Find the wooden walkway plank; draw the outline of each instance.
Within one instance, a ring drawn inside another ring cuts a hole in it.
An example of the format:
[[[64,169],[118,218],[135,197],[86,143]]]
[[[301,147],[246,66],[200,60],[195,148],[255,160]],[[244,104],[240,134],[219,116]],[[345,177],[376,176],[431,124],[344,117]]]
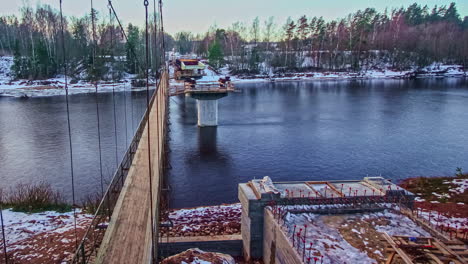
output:
[[[103,240],[95,263],[150,263],[151,255],[152,234],[151,230],[150,197],[148,146],[148,123],[146,125],[140,141],[126,180],[114,210],[112,218]],[[163,91],[168,87],[167,72],[161,78],[162,80],[154,103],[151,109],[149,118],[150,126],[151,160],[151,166],[153,193],[153,207],[156,235],[157,229],[157,215],[159,203],[158,191],[160,180],[160,164],[162,153],[162,146],[164,139],[162,131],[165,125],[166,106]],[[159,130],[159,141],[157,130]],[[161,116],[156,116],[158,112]]]

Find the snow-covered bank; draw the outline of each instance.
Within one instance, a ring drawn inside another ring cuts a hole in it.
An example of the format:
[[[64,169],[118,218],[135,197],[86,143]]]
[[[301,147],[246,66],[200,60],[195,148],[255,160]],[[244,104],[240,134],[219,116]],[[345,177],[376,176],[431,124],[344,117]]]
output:
[[[225,235],[240,234],[240,225],[241,207],[240,202],[236,204],[213,206],[199,207],[187,209],[181,209],[171,210],[168,214],[165,220],[171,222],[173,226],[169,231],[163,228],[161,232],[166,236],[176,237],[181,236],[202,236]]]
[[[221,68],[219,74],[209,68],[205,70],[206,76],[199,80],[201,82],[217,82],[219,78],[226,76],[230,76],[233,83],[283,82],[290,81],[338,80],[369,79],[399,79],[416,77],[421,78],[435,77],[439,78],[448,77],[467,77],[467,73],[463,71],[463,67],[458,65],[448,65],[434,64],[422,69],[407,71],[393,71],[389,69],[363,71],[359,72],[334,72],[330,71],[316,72],[290,73],[264,75],[242,76],[230,75],[228,68]],[[13,57],[4,56],[0,58],[0,97],[34,97],[64,95],[65,80],[64,76],[42,80],[28,81],[30,80],[14,80],[11,71],[11,67],[13,64]],[[133,91],[144,90],[145,88],[136,88],[132,87],[131,82],[135,76],[127,74],[120,82],[116,83],[109,81],[101,81],[98,85],[98,92],[106,92],[131,90]],[[68,78],[68,82],[69,94],[95,93],[95,88],[93,84],[82,80],[71,83],[72,78]],[[183,82],[171,80],[171,85],[176,86],[182,86]]]
[[[59,263],[74,253],[75,245],[75,222],[73,212],[61,213],[50,211],[39,213],[27,214],[6,209],[2,211],[4,219],[7,249],[9,260],[15,263]],[[76,236],[78,239],[78,243],[91,222],[93,215],[85,214],[78,210],[76,216]],[[0,248],[3,252],[3,243],[0,243]]]
[[[336,72],[330,71],[326,72],[314,72],[294,73],[276,74],[268,76],[264,75],[259,75],[248,77],[235,76],[231,77],[232,81],[237,83],[250,82],[260,82],[265,81],[269,82],[274,81],[289,81],[312,80],[338,80],[361,79],[393,79],[414,78],[443,77],[467,77],[467,73],[463,71],[463,67],[459,65],[445,65],[433,64],[420,70],[394,71],[390,69],[372,70],[357,72]],[[226,75],[228,70],[224,69],[220,72]]]
[[[44,80],[36,80],[32,81],[26,80],[14,80],[11,71],[11,67],[13,64],[13,58],[5,56],[0,58],[0,97],[35,97],[48,96],[65,95],[65,76],[62,75],[57,77]],[[143,87],[139,88],[132,87],[131,81],[135,76],[127,74],[123,79],[116,83],[109,81],[100,81],[98,84],[98,92],[106,93],[114,91],[123,91],[128,90],[137,91],[147,89]],[[68,78],[67,83],[69,90],[69,94],[73,94],[94,93],[96,88],[92,83],[82,80],[71,83],[72,78]]]
[[[264,75],[242,76],[230,75],[229,72],[228,68],[223,68],[217,73],[209,67],[205,71],[206,75],[196,82],[217,82],[219,78],[223,78],[226,76],[230,76],[232,83],[251,83],[274,82],[299,81],[308,81],[331,80],[341,81],[342,80],[355,80],[378,79],[398,79],[421,78],[464,78],[468,76],[466,72],[464,72],[463,67],[459,65],[446,65],[434,64],[419,70],[399,71],[394,71],[389,69],[364,71],[360,72],[334,72],[330,71],[316,72],[291,73]],[[171,86],[184,86],[183,82],[171,79]]]

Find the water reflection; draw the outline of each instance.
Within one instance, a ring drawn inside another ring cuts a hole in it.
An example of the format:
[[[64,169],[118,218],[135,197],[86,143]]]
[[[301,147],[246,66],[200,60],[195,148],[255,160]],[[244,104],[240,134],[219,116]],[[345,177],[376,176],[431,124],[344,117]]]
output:
[[[63,192],[66,198],[71,198],[69,148],[66,115],[65,97],[61,96],[33,98],[26,100],[14,98],[0,98],[0,188],[8,189],[20,183],[33,183],[41,181],[49,183],[56,189]],[[114,96],[110,93],[99,94],[99,99],[104,182],[108,182],[113,175],[116,165],[116,158],[119,162],[140,120],[146,104],[146,94],[142,92],[118,92]],[[93,94],[70,95],[70,118],[71,122],[76,193],[78,201],[100,190],[100,179],[98,151],[98,137],[95,98]],[[116,108],[116,117],[114,120],[114,101]]]
[[[444,81],[427,79],[423,80],[373,80],[238,84],[242,92],[233,94],[219,101],[219,125],[217,129],[199,129],[196,125],[197,121],[195,101],[184,96],[171,99],[171,170],[168,177],[172,188],[171,206],[182,207],[233,202],[237,201],[237,183],[269,175],[276,181],[294,180],[313,180],[352,179],[381,174],[393,179],[423,175],[452,175],[456,167],[468,167],[468,133],[468,103],[468,85],[465,79],[448,79]]]

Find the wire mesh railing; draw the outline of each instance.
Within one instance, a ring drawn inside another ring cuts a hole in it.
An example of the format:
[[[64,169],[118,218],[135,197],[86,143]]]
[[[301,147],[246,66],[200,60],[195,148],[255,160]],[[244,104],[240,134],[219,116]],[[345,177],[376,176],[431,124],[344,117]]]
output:
[[[148,120],[149,120],[149,114],[158,95],[167,100],[166,96],[162,96],[166,93],[161,88],[162,81],[167,81],[162,79],[167,78],[167,74],[161,74],[162,77],[158,80],[157,88],[152,95],[148,106],[142,118],[131,142],[128,148],[114,174],[112,179],[107,188],[90,224],[77,249],[71,262],[79,264],[92,263],[97,256],[98,250],[102,241],[112,216],[116,204],[126,179],[143,134]],[[159,102],[166,106],[167,106],[166,102]],[[161,120],[161,122],[166,122],[166,120]]]

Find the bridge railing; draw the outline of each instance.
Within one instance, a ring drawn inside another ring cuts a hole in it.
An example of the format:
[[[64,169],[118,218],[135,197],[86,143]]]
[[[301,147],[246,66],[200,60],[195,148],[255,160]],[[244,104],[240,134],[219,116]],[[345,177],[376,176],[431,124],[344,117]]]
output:
[[[79,264],[93,263],[97,255],[98,250],[104,236],[114,210],[117,201],[122,189],[132,163],[141,138],[145,128],[148,117],[154,102],[158,94],[165,92],[160,89],[162,79],[167,77],[167,75],[161,73],[157,83],[157,88],[152,95],[150,100],[149,105],[139,123],[139,125],[129,146],[114,174],[111,181],[108,186],[98,207],[97,208],[91,223],[87,229],[75,253],[71,262]],[[162,68],[161,72],[165,70]]]
[[[175,86],[171,92],[171,95],[178,95],[186,93],[207,92],[234,92],[235,90],[234,84],[231,82],[222,83],[213,81],[200,81],[195,84],[187,83],[182,84],[184,85]]]

